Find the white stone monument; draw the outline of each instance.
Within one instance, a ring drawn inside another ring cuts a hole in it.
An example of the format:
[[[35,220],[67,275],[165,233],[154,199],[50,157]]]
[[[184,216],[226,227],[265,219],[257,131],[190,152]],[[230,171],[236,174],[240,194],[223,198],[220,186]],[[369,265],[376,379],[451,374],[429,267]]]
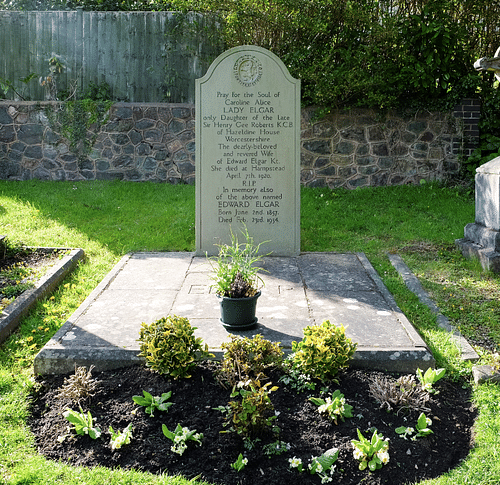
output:
[[[300,81],[292,78],[283,62],[268,50],[255,46],[239,46],[231,49],[222,54],[212,63],[205,76],[196,81],[196,250],[198,255],[217,254],[217,244],[229,243],[231,231],[240,236],[245,225],[256,243],[262,243],[261,252],[279,256],[294,256],[300,253]]]
[[[500,273],[500,156],[488,162],[482,165],[476,169],[475,184],[475,222],[467,225],[464,230],[464,238],[456,240],[456,243],[466,257],[478,257],[484,269]]]

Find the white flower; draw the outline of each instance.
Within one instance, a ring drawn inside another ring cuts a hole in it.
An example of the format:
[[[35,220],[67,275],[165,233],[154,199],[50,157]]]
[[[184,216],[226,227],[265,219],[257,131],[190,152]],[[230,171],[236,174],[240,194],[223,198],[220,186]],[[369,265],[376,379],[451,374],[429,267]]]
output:
[[[389,461],[389,453],[386,451],[382,451],[382,450],[377,453],[377,456],[384,465],[388,463]]]
[[[426,420],[427,426],[431,426],[432,424],[432,420],[430,418],[426,417]]]
[[[183,441],[173,445],[171,448],[172,451],[177,454],[182,455],[187,448],[187,445]]]
[[[356,460],[360,460],[364,458],[364,454],[360,449],[356,448],[354,448],[353,455]]]
[[[321,464],[318,462],[317,457],[312,456],[311,458],[311,462],[308,466],[309,469],[312,470],[314,465],[316,465],[316,468],[315,473],[320,474],[323,472],[323,468]]]
[[[249,464],[248,463],[248,459],[247,458],[243,458],[242,460],[242,464],[245,465]]]
[[[250,379],[246,381],[239,381],[237,385],[238,388],[243,388],[249,386],[251,384],[251,380]]]
[[[322,478],[321,482],[322,484],[331,482],[332,480],[332,478],[327,476],[328,475],[323,475]]]
[[[295,457],[291,458],[288,460],[290,464],[290,468],[296,468],[303,464],[301,459],[294,456]]]

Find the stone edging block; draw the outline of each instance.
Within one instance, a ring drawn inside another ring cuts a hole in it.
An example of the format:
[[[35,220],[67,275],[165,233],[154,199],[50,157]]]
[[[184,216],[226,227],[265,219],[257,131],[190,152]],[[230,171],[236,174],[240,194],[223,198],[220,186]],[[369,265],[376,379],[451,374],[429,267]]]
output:
[[[18,326],[21,320],[39,300],[51,293],[59,284],[73,269],[76,265],[84,256],[84,251],[81,249],[71,249],[70,253],[54,264],[40,280],[36,284],[35,288],[27,290],[12,303],[4,309],[0,317],[0,343],[4,342],[8,337]],[[42,249],[64,250],[68,250],[68,248],[44,248]]]

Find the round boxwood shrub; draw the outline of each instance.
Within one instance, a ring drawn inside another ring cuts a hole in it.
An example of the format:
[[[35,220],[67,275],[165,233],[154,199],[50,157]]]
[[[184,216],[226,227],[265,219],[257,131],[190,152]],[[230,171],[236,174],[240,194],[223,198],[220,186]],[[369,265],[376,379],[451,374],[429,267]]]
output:
[[[247,337],[241,337],[230,334],[231,342],[225,342],[220,345],[224,351],[224,355],[218,375],[219,382],[223,385],[227,382],[232,387],[236,385],[241,381],[254,380],[263,380],[267,379],[266,372],[272,368],[278,368],[282,365],[283,359],[283,351],[281,350],[279,341],[274,343],[268,340],[263,338],[261,334],[257,334],[251,339]]]
[[[175,379],[191,377],[189,373],[199,360],[213,356],[208,350],[207,344],[203,345],[202,339],[194,336],[195,327],[191,326],[188,319],[173,315],[160,319],[150,324],[142,323],[139,338],[141,351],[139,356],[146,358],[146,365],[156,372],[169,375]]]
[[[320,325],[312,325],[304,328],[304,338],[299,342],[292,342],[292,354],[291,358],[293,367],[302,373],[314,378],[324,381],[334,378],[341,369],[346,368],[356,349],[357,344],[352,342],[352,340],[346,337],[344,325],[337,327],[326,320]]]

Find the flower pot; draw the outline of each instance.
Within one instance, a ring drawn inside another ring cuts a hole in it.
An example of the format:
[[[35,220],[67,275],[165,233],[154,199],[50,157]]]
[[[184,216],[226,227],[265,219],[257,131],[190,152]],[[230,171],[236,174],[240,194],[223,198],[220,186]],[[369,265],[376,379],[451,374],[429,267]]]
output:
[[[256,311],[257,300],[261,293],[260,291],[251,297],[239,298],[219,297],[221,316],[220,321],[225,328],[232,330],[244,330],[252,328],[257,324]]]

